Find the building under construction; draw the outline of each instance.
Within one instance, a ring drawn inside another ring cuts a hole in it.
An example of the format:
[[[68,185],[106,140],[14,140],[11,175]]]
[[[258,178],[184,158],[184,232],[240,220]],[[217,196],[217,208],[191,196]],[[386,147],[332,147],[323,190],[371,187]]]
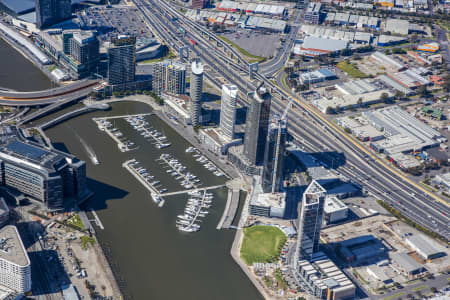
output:
[[[268,193],[269,192],[274,193],[280,191],[282,181],[287,135],[287,116],[273,115],[268,126],[268,131],[264,154],[264,163],[262,179],[262,185],[264,192]]]

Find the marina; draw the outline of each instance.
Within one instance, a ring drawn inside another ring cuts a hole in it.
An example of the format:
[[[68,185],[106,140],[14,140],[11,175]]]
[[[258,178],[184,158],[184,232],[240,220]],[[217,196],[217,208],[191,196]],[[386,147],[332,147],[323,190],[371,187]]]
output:
[[[209,213],[206,209],[211,207],[213,197],[212,193],[209,193],[205,190],[201,190],[197,191],[192,191],[187,193],[190,197],[187,202],[183,215],[177,215],[176,227],[181,231],[188,232],[195,232],[200,230],[200,225],[196,222],[200,221],[197,218],[204,217]]]
[[[124,168],[126,168],[134,177],[138,179],[140,183],[150,191],[152,200],[161,208],[164,204],[164,199],[160,195],[160,191],[156,188],[161,187],[160,181],[154,180],[154,176],[150,175],[146,169],[140,166],[138,162],[134,159],[126,161],[122,164]],[[167,189],[161,188],[162,191]]]
[[[93,118],[97,125],[99,130],[106,132],[117,144],[118,147],[121,152],[127,152],[132,150],[136,150],[138,147],[135,146],[135,143],[127,139],[123,134],[123,133],[113,126],[113,124],[107,119],[109,118]]]
[[[161,154],[157,161],[159,161],[159,164],[164,165],[167,167],[166,173],[170,174],[172,176],[181,183],[179,184],[186,189],[197,188],[202,185],[202,184],[195,174],[185,171],[186,167],[180,163],[178,159],[176,159],[169,154],[165,153],[166,154]]]
[[[138,116],[134,115],[134,116],[125,117],[125,119],[129,124],[131,126],[137,131],[145,138],[151,141],[151,142],[157,149],[161,149],[169,147],[171,145],[168,141],[167,137],[149,125],[149,122],[144,119],[144,116]]]
[[[197,162],[201,163],[205,169],[206,168],[209,171],[213,172],[214,175],[220,177],[225,175],[215,164],[211,162],[208,158],[201,154],[201,151],[197,149],[194,147],[189,147],[186,149],[186,153],[193,153],[193,156]]]

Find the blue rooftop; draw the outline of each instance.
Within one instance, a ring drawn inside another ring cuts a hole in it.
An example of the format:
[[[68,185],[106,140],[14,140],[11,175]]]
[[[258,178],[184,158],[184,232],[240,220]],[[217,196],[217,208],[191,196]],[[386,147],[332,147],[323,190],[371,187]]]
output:
[[[16,154],[36,160],[40,159],[44,154],[48,153],[47,151],[31,145],[26,144],[22,142],[16,141],[14,141],[7,145],[6,148],[7,150],[15,153]]]
[[[326,68],[320,68],[322,69],[318,69],[318,73],[319,72],[324,75],[324,76],[328,78],[329,77],[334,77],[336,76],[333,72]]]
[[[16,14],[21,14],[29,12],[35,9],[35,1],[33,0],[0,0],[1,3]]]

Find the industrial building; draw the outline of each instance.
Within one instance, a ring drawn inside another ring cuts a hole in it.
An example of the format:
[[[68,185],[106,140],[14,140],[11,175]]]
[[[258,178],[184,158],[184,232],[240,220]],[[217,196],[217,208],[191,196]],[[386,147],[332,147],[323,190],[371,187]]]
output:
[[[427,52],[432,53],[437,53],[435,52],[439,51],[439,44],[437,43],[427,43],[429,44],[424,44],[417,47],[417,51]]]
[[[65,20],[70,18],[72,14],[71,9],[71,0],[36,0],[36,23],[37,27],[41,29],[61,22]]]
[[[317,70],[312,72],[305,72],[300,74],[300,79],[303,84],[312,84],[322,82],[329,80],[337,79],[337,76],[333,72],[326,68],[321,68]]]
[[[329,39],[311,36],[307,36],[304,40],[302,44],[296,44],[294,48],[294,53],[298,55],[310,56],[311,57],[323,55],[326,55],[330,53],[335,53],[343,49],[347,48],[348,42],[343,40]]]
[[[384,246],[381,241],[377,239],[372,235],[364,235],[358,237],[345,240],[339,243],[338,253],[345,261],[350,262],[359,262],[370,259],[375,259],[380,258],[386,254],[385,252],[386,250]]]
[[[410,96],[415,94],[415,92],[411,89],[399,83],[399,82],[384,74],[377,76],[377,79],[385,84],[386,86],[402,93],[406,96]]]
[[[348,207],[340,200],[337,197],[329,196],[325,198],[324,213],[324,220],[325,224],[330,224],[338,222],[347,219],[348,215]]]
[[[342,40],[351,43],[366,44],[370,43],[372,38],[372,34],[367,32],[353,31],[347,31],[330,27],[313,25],[307,24],[303,24],[299,30],[300,33],[311,36],[327,39]]]
[[[193,126],[199,125],[202,110],[203,80],[203,64],[198,60],[192,61],[191,67],[190,90],[190,105],[189,109],[191,118],[191,122]]]
[[[437,146],[445,140],[439,132],[418,120],[407,112],[397,106],[394,106],[372,111],[363,112],[362,115],[376,128],[384,133],[386,139],[370,143],[371,148],[379,152],[383,152],[391,156],[398,153],[407,153],[413,151],[419,151],[426,148]]]
[[[263,32],[277,32],[284,33],[287,28],[287,22],[276,18],[269,18],[257,16],[225,12],[216,12],[204,10],[190,10],[186,13],[186,17],[187,17],[197,22],[201,22],[205,24],[216,24],[223,25],[229,27],[234,27],[238,26],[245,28],[262,31]]]
[[[405,69],[405,66],[401,63],[390,57],[378,51],[377,51],[373,53],[372,53],[370,57],[372,60],[376,62],[382,66],[389,72],[397,72]]]
[[[152,89],[155,94],[160,95],[164,92],[176,95],[186,94],[186,65],[180,62],[175,61],[171,60],[165,60],[154,65],[153,66]]]
[[[248,2],[242,2],[223,0],[225,1],[220,2],[216,5],[217,10],[223,11],[234,12],[241,12],[259,14],[274,16],[282,16],[287,15],[287,11],[286,7],[279,5],[260,4]]]
[[[388,276],[383,270],[382,268],[376,265],[371,265],[366,268],[367,273],[374,279],[380,282],[385,285],[389,284],[393,282],[393,279]]]
[[[3,197],[0,197],[0,229],[3,225],[7,224],[6,223],[9,219],[9,215],[10,211]]]
[[[407,70],[405,71],[392,74],[388,74],[389,77],[395,80],[400,84],[410,89],[415,89],[422,86],[426,86],[430,84],[430,81],[426,78],[417,73],[413,70]]]
[[[287,137],[287,116],[283,117],[276,114],[272,116],[268,129],[267,139],[264,152],[264,161],[262,179],[262,185],[264,192],[272,192],[272,193],[280,191],[283,177],[283,171]]]
[[[433,241],[420,234],[413,234],[415,235],[407,236],[405,239],[406,244],[410,247],[425,260],[432,260],[446,255],[444,251],[440,250],[438,245]]]
[[[236,119],[236,109],[238,93],[238,89],[237,86],[230,84],[222,84],[221,108],[220,117],[220,122],[219,127],[224,136],[230,141],[234,139],[234,131]]]
[[[379,46],[385,47],[386,46],[391,46],[404,43],[408,41],[408,38],[406,37],[397,36],[385,35],[383,34],[378,37],[377,44]]]
[[[368,79],[362,79],[336,84],[335,88],[338,93],[334,93],[330,94],[326,91],[324,97],[310,101],[323,113],[327,113],[327,109],[330,108],[333,110],[339,109],[343,110],[361,106],[365,106],[381,102],[385,95],[387,100],[393,98],[394,94],[387,89],[381,89],[370,80]]]
[[[427,271],[425,267],[419,263],[406,253],[400,252],[402,253],[395,253],[391,256],[392,266],[397,270],[403,274],[410,279],[412,279],[423,276]]]
[[[262,82],[250,97],[251,102],[246,119],[246,128],[244,140],[244,155],[252,165],[262,165],[264,158],[264,151],[266,143],[269,121],[272,96]]]
[[[396,19],[387,19],[385,22],[384,32],[390,32],[395,34],[408,35],[409,31],[409,22],[408,20]]]
[[[308,292],[319,299],[334,300],[354,299],[355,297],[356,287],[340,269],[322,252],[318,252],[314,260],[300,260],[296,268],[296,275],[304,284],[304,286]]]
[[[86,167],[85,162],[80,160],[73,156],[57,150],[44,148],[42,145],[24,139],[19,129],[15,127],[3,127],[0,136],[0,174],[1,180],[0,184],[7,187],[20,192],[33,199],[44,203],[48,210],[59,210],[64,208],[64,199],[67,197],[72,197],[79,201],[84,200],[89,193],[86,186]]]
[[[112,39],[110,47],[107,49],[108,63],[108,85],[121,85],[129,83],[135,82],[136,64],[136,38],[128,36],[119,36],[116,38]]]
[[[343,117],[336,119],[337,124],[345,129],[348,129],[350,132],[352,134],[362,141],[375,141],[379,140],[384,139],[383,133],[371,125],[367,123],[364,119],[356,118]]]
[[[310,23],[315,24],[319,24],[321,20],[321,12],[320,14],[321,8],[321,3],[319,2],[310,2],[308,5],[308,6],[304,15],[304,21]]]
[[[9,225],[0,229],[0,286],[4,286],[15,291],[23,295],[31,290],[32,281],[31,280],[31,264],[26,249],[23,244],[17,228],[14,226]]]
[[[320,237],[320,233],[324,209],[325,197],[326,190],[314,180],[313,180],[303,194],[301,203],[299,205],[298,230],[296,250],[294,261],[296,262],[294,267],[299,268],[298,263],[303,260],[311,261],[316,253],[318,252]]]

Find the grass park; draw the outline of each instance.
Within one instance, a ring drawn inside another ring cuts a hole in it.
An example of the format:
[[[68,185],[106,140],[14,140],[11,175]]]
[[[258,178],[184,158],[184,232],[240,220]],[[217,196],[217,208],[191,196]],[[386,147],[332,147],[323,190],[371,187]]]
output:
[[[248,266],[256,262],[273,262],[277,260],[280,254],[280,252],[287,239],[284,233],[279,228],[272,226],[258,226],[249,227],[244,229],[244,238],[240,253],[241,257]]]

